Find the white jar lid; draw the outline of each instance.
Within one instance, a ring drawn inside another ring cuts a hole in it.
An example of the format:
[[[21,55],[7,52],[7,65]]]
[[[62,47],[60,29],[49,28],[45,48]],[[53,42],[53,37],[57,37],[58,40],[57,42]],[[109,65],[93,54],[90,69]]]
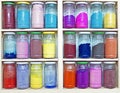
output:
[[[106,2],[103,4],[115,4],[115,2]]]
[[[87,5],[89,3],[85,2],[78,2],[75,4],[86,4]]]
[[[66,64],[75,64],[75,62],[63,62]]]
[[[45,62],[45,64],[56,64],[56,62]]]
[[[102,4],[102,2],[93,2],[90,4]]]
[[[63,4],[69,4],[70,3],[75,4],[75,2],[69,1],[65,1],[67,2],[63,2]]]
[[[116,62],[104,62],[104,64],[116,64]]]
[[[29,64],[29,62],[17,62],[17,64]]]
[[[42,2],[32,2],[32,4],[45,4]]]
[[[16,34],[13,32],[4,32],[4,34]]]
[[[12,64],[16,62],[11,61],[7,61],[2,63],[7,64]]]
[[[90,62],[90,64],[101,64],[103,62]]]
[[[47,2],[44,4],[58,4],[55,2]]]
[[[117,32],[105,32],[105,34],[117,34]]]
[[[92,34],[89,32],[79,32],[79,34]]]
[[[29,62],[32,64],[42,64],[42,62]]]

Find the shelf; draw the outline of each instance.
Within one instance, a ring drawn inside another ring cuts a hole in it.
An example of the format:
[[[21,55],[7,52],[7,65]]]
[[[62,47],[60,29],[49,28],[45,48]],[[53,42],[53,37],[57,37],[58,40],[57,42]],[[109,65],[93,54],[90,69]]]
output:
[[[58,1],[56,0],[24,0],[27,1],[44,1],[42,2],[51,1]],[[0,0],[3,1],[25,1],[23,0]]]
[[[98,1],[102,2],[100,1],[104,2],[109,1],[113,1],[118,2],[118,0],[62,0],[65,1],[84,1],[89,2]]]

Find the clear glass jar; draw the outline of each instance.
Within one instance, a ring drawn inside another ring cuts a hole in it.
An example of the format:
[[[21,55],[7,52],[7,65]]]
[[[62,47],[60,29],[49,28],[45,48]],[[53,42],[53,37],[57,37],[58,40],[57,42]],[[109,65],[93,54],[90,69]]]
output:
[[[44,3],[42,2],[32,2],[32,6],[31,15],[32,24],[32,28],[43,28],[44,26]]]
[[[3,50],[4,53],[4,58],[16,58],[16,40],[15,33],[13,32],[4,32],[4,36],[3,41],[4,45],[3,43],[4,51]]]
[[[77,2],[76,5],[76,28],[88,28],[88,3],[86,2]]]
[[[79,57],[82,58],[90,58],[91,56],[91,35],[90,34],[92,33],[88,32],[79,32],[79,50],[78,48],[79,52]]]
[[[104,15],[104,28],[116,28],[117,24],[117,19],[116,18],[117,14],[116,13],[116,9],[115,2],[108,2],[104,3],[104,12],[105,10]]]
[[[31,62],[31,66],[30,71],[31,75],[30,73],[30,87],[33,89],[38,89],[43,87],[43,67],[42,62]]]
[[[93,2],[92,4],[91,2],[90,10],[91,14],[90,21],[90,27],[93,28],[103,28],[103,15],[102,6],[102,2]]]
[[[55,88],[57,85],[57,71],[56,67],[57,69],[56,62],[45,62],[44,71],[44,84],[46,88]]]
[[[78,88],[83,88],[81,89],[88,88],[89,84],[89,71],[88,62],[77,62],[77,66],[76,79],[76,83],[78,84],[76,84]]]
[[[30,54],[31,58],[42,58],[42,33],[40,32],[31,32],[31,36],[30,47]]]
[[[55,58],[56,54],[56,41],[55,32],[43,32],[43,58]]]
[[[16,43],[17,49],[17,58],[28,58],[29,57],[28,50],[29,52],[28,46],[29,48],[28,39],[27,32],[17,32],[17,45]]]
[[[104,80],[103,84],[105,88],[111,88],[109,89],[114,88],[117,86],[117,70],[116,72],[117,69],[116,62],[104,62],[104,71],[103,76],[104,74]]]
[[[76,56],[76,33],[74,32],[65,32],[64,35],[64,57],[67,58],[75,58]]]
[[[30,23],[31,25],[30,20],[30,3],[28,2],[22,1],[24,2],[21,1],[19,2],[17,2],[17,16],[16,14],[17,22],[17,28],[30,28]]]
[[[104,32],[93,32],[92,45],[92,57],[95,58],[104,58]]]
[[[64,2],[63,5],[63,27],[66,28],[74,28],[75,26],[75,2]]]
[[[90,62],[90,87],[93,88],[101,88],[102,86],[102,69],[101,62]]]
[[[74,88],[76,85],[76,71],[75,62],[64,62],[64,86],[63,84],[64,88]]]
[[[46,2],[45,5],[45,28],[57,28],[57,23],[58,25],[57,20],[58,20],[57,17],[57,3],[55,2]]]
[[[116,58],[118,54],[118,44],[117,33],[115,32],[106,32],[105,35],[105,58]]]

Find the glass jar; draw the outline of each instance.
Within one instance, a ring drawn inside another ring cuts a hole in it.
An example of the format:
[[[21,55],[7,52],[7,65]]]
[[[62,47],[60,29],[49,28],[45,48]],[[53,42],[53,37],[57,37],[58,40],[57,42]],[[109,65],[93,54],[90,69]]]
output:
[[[10,89],[17,87],[16,86],[16,67],[15,62],[3,62],[3,88]]]
[[[64,57],[67,58],[75,58],[76,56],[76,33],[74,32],[65,32],[64,35]]]
[[[111,88],[109,89],[114,88],[115,88],[117,84],[116,85],[117,81],[117,74],[116,70],[117,70],[116,66],[116,62],[104,62],[104,80],[103,84],[104,82],[104,87],[107,88]]]
[[[16,42],[15,33],[13,32],[4,32],[4,36],[3,40],[4,46],[3,44],[4,50],[4,58],[16,58]]]
[[[76,79],[76,83],[78,84],[76,84],[78,88],[88,88],[89,84],[89,73],[88,62],[77,62],[77,66]]]
[[[95,58],[104,58],[104,32],[93,32],[92,46],[92,57]]]
[[[76,71],[75,62],[64,62],[64,88],[74,88],[76,85]]]
[[[24,89],[29,88],[29,66],[28,62],[17,62],[17,88],[20,89]]]
[[[57,3],[55,2],[46,2],[45,5],[45,28],[57,28],[57,23],[58,25],[57,20]]]
[[[42,33],[40,32],[31,32],[31,36],[30,47],[30,54],[31,58],[42,58]]]
[[[17,28],[30,28],[30,23],[31,25],[30,20],[30,3],[28,2],[22,1],[24,2],[20,1],[22,2],[17,2],[17,16],[16,14],[17,20]]]
[[[93,88],[101,88],[102,86],[102,69],[101,62],[90,62],[90,87]]]
[[[106,32],[105,35],[105,58],[116,58],[117,57],[118,45],[117,33],[115,32]]]
[[[32,2],[32,6],[31,15],[32,24],[32,28],[43,28],[44,26],[44,3],[42,2]]]
[[[43,71],[42,62],[31,62],[30,75],[30,86],[32,89],[36,89],[44,87],[43,86],[43,72],[42,74]]]
[[[93,28],[103,28],[103,15],[102,6],[102,2],[95,2],[91,3],[90,9],[91,11],[91,16],[90,19],[91,17],[90,22],[90,27]]]
[[[63,5],[63,27],[66,28],[74,28],[75,26],[75,2],[64,2]]]
[[[28,49],[29,51],[28,46],[29,46],[28,43],[28,39],[27,32],[17,32],[17,58],[28,58]]]
[[[116,18],[117,14],[116,13],[116,9],[115,2],[108,2],[104,3],[104,12],[105,10],[104,17],[104,28],[116,28],[117,24],[117,19]]]
[[[82,58],[90,58],[91,56],[91,37],[90,32],[79,32],[79,57]]]
[[[88,28],[88,3],[86,2],[77,2],[76,5],[76,28]]]
[[[55,32],[43,32],[43,58],[55,58],[56,54],[56,41]]]
[[[8,28],[12,29],[15,28],[15,3],[10,1],[5,1],[7,2],[3,2],[2,5],[2,25],[3,29],[10,29]]]
[[[55,88],[57,85],[57,68],[56,70],[57,66],[56,68],[56,62],[45,62],[44,71],[44,84],[46,88]]]

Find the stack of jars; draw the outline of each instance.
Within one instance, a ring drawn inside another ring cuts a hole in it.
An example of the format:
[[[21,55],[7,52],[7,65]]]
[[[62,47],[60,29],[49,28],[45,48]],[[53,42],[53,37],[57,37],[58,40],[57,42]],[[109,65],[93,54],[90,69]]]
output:
[[[16,2],[6,1],[2,3],[2,24],[4,29],[8,29],[21,28],[45,28],[43,27],[48,28],[57,28],[57,3],[55,2],[45,2],[45,5],[44,4],[44,2],[32,2],[30,6],[30,2],[20,1],[22,2]],[[32,7],[32,8],[29,7],[33,6]],[[45,7],[45,8],[44,10],[44,5]]]
[[[16,36],[14,32],[4,32],[3,44],[4,52],[3,50],[4,54],[4,58],[30,58],[28,57],[33,58],[55,58],[56,56],[56,39],[55,34],[57,33],[53,32],[31,32],[30,35],[30,39],[29,41],[29,36],[27,32],[19,32],[15,33],[17,34]]]
[[[82,58],[91,58],[89,57],[96,58],[117,58],[117,49],[118,45],[117,36],[117,32],[94,32],[93,31],[92,36],[90,32],[79,32],[79,34],[80,35],[76,36],[76,32],[71,32],[68,31],[64,32],[64,58],[73,58],[77,57]],[[77,40],[76,38],[77,36]]]
[[[64,87],[67,88],[75,88],[75,87],[83,89],[86,88],[90,87],[93,88],[101,88],[102,86],[106,88],[113,88],[117,87],[117,69],[116,62],[104,62],[103,64],[100,62],[89,62],[91,63],[85,62],[77,62],[77,64],[74,63],[76,62],[64,62]]]
[[[44,66],[42,62],[30,62],[30,66],[28,62],[17,62],[15,65],[15,62],[3,62],[3,88],[10,89],[18,87],[16,88],[21,89],[25,89],[30,87],[31,88],[35,89],[42,88],[44,86],[46,88],[53,88],[57,87],[57,66],[56,62],[46,62],[45,61]],[[44,72],[43,70],[44,68]]]
[[[89,28],[87,27],[94,28],[116,28],[117,26],[116,13],[116,9],[115,2],[106,2],[105,1],[104,6],[102,2],[94,2],[90,3],[90,8],[89,10],[89,6],[87,2],[77,2],[75,5],[75,2],[64,2],[63,5],[63,27],[66,28]]]

